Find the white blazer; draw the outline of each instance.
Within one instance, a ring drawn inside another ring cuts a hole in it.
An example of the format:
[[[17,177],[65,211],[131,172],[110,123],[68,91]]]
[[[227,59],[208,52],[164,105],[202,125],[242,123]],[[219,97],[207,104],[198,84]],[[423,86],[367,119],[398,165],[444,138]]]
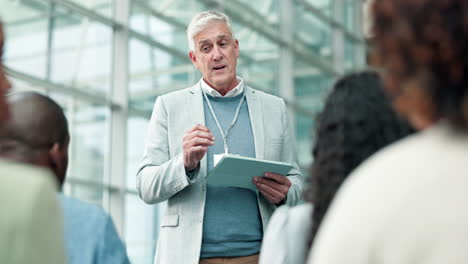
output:
[[[201,160],[199,172],[190,180],[186,175],[183,160],[182,139],[185,132],[197,124],[205,124],[202,91],[198,83],[192,87],[157,97],[146,137],[144,154],[137,173],[137,189],[142,200],[149,204],[154,204],[167,200],[167,209],[162,220],[160,234],[156,252],[155,263],[168,264],[198,264],[199,260],[202,238],[203,219],[205,206],[207,165],[206,156]],[[279,98],[245,86],[244,92],[246,96],[253,133],[257,158],[293,163],[294,167],[287,176],[292,184],[287,196],[286,204],[295,205],[301,199],[303,179],[297,164],[297,159],[293,140],[287,118],[286,108],[283,100]],[[276,206],[272,204],[257,191],[260,212],[264,230]]]

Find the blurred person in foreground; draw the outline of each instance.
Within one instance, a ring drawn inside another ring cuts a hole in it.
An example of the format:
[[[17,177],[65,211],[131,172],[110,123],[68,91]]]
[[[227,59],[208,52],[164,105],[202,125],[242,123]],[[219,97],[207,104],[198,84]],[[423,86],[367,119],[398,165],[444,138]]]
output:
[[[325,102],[324,109],[317,118],[316,123],[315,143],[313,149],[313,162],[308,180],[308,187],[304,193],[305,199],[308,203],[294,207],[282,206],[276,210],[266,232],[260,258],[260,264],[301,264],[305,263],[308,251],[327,209],[337,190],[349,174],[362,162],[382,148],[408,135],[412,130],[407,122],[403,121],[392,108],[390,101],[384,92],[382,81],[376,72],[366,71],[347,75],[337,81]]]
[[[0,263],[17,264],[38,264],[42,263],[55,264],[64,264],[65,260],[63,244],[62,221],[58,203],[55,194],[56,184],[48,171],[25,165],[8,161],[1,159],[0,164],[0,208],[1,212],[0,223]],[[10,116],[9,107],[6,101],[6,94],[11,86],[4,72],[2,56],[3,56],[4,38],[2,22],[0,22],[0,140],[3,140],[3,126]]]
[[[150,204],[167,201],[167,209],[162,221],[155,263],[187,264],[203,263],[258,263],[258,257],[263,237],[263,232],[273,211],[281,204],[295,205],[300,200],[303,180],[297,164],[297,159],[285,104],[281,98],[250,88],[240,77],[236,76],[238,58],[240,54],[239,42],[233,35],[229,18],[223,13],[216,11],[206,11],[195,15],[186,30],[190,48],[189,55],[192,62],[203,75],[199,82],[188,88],[159,96],[156,101],[147,134],[144,155],[137,174],[137,188],[143,201]],[[208,173],[214,166],[214,157],[224,153],[290,163],[294,166],[287,175],[268,173],[254,177],[255,190],[207,184],[206,179]]]
[[[70,139],[67,120],[60,106],[50,98],[35,92],[18,92],[6,97],[10,106],[10,118],[4,127],[4,133],[0,145],[0,157],[47,168],[53,171],[60,186],[63,186],[68,165],[68,148]],[[103,209],[97,206],[59,193],[58,198],[61,203],[64,217],[65,239],[69,264],[94,264],[103,263],[124,264],[129,263],[124,246],[118,235],[111,218]]]
[[[420,132],[389,147],[371,158],[354,172],[340,190],[325,218],[314,243],[308,263],[321,264],[346,263],[372,264],[389,263],[408,264],[467,263],[468,257],[468,121],[468,0],[386,0],[374,2],[372,9],[374,18],[373,29],[377,61],[386,71],[386,88],[397,110],[407,117]]]

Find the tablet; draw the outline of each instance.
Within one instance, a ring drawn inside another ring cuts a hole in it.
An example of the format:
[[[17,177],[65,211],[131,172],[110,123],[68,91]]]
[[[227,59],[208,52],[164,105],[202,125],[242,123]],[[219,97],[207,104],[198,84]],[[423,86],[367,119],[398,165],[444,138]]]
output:
[[[252,183],[252,178],[256,176],[263,176],[265,172],[271,172],[283,175],[287,175],[293,167],[291,164],[275,161],[264,160],[231,154],[226,154],[221,159],[209,173],[206,179],[208,184],[223,186],[246,188],[256,191],[257,190],[256,186]]]

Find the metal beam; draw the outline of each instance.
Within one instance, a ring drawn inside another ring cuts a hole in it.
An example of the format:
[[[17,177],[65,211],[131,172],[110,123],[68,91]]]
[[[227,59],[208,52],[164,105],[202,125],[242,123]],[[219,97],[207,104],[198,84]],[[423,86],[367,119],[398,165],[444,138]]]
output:
[[[47,1],[55,3],[70,10],[72,10],[82,15],[91,19],[92,20],[97,21],[113,28],[117,28],[121,29],[123,26],[122,24],[118,23],[114,20],[100,14],[90,9],[77,4],[74,2],[67,0],[47,0]]]
[[[280,55],[278,68],[279,82],[279,94],[282,98],[287,100],[294,105],[295,99],[294,70],[294,54],[291,49],[280,49]],[[294,10],[291,0],[283,0],[279,2],[280,18],[280,34],[285,42],[290,42],[294,40]],[[291,133],[295,138],[296,130],[295,114],[290,107],[288,111],[288,119]]]
[[[333,65],[336,71],[343,73],[345,70],[345,40],[343,31],[333,26],[332,31],[332,53]],[[331,5],[332,7],[332,13],[334,17],[337,17],[339,22],[343,22],[342,19],[344,15],[345,8],[344,5],[344,1],[332,1]]]
[[[105,162],[105,180],[111,185],[117,186],[119,190],[124,190],[126,183],[126,174],[127,132],[128,110],[128,55],[129,46],[128,35],[126,28],[122,30],[116,28],[113,30],[112,61],[112,87],[110,95],[113,101],[117,102],[122,108],[111,110],[109,132],[110,136],[108,140],[109,145],[107,150],[110,155],[107,155]],[[105,197],[108,203],[109,212],[112,216],[117,229],[122,237],[125,232],[125,194],[120,191],[119,192],[107,193]],[[123,25],[128,25],[130,5],[129,0],[121,1],[115,1],[113,13],[114,18]]]
[[[140,0],[134,0],[134,4],[153,16],[179,29],[184,30],[186,29],[187,25],[184,23],[172,17],[165,15],[163,11],[155,10],[152,6],[148,4],[148,1]]]
[[[75,177],[71,175],[66,178],[65,184],[81,185],[84,186],[91,188],[98,188],[104,190],[108,190],[111,192],[120,192],[121,190],[119,187],[107,184],[103,184],[102,182],[90,180],[80,179],[82,178]],[[125,193],[136,195],[138,195],[138,193],[135,189],[125,188]]]
[[[187,54],[177,49],[170,47],[166,45],[161,42],[155,40],[147,35],[138,32],[133,30],[129,30],[129,36],[139,40],[155,48],[157,48],[170,54],[182,60],[189,62],[189,58]]]
[[[50,92],[57,92],[57,93],[73,97],[78,99],[84,101],[99,105],[107,106],[113,109],[119,109],[121,106],[118,104],[113,102],[102,95],[95,94],[83,91],[83,89],[78,88],[56,83],[22,72],[13,69],[9,67],[5,66],[5,71],[7,75],[13,78],[27,82],[37,86],[43,87]],[[129,107],[129,114],[133,116],[137,116],[150,119],[149,118],[151,115],[151,111],[143,111],[139,109],[133,107]]]
[[[304,107],[286,98],[283,98],[287,107],[294,110],[297,113],[299,113],[307,117],[314,118],[315,118],[316,114],[316,113],[311,111]],[[248,86],[260,91],[266,92],[267,93],[272,94],[271,91],[261,88],[261,86],[260,85],[255,83],[256,82],[249,81]]]
[[[350,39],[358,43],[364,43],[364,40],[360,36],[353,33],[345,28],[343,25],[333,18],[325,14],[318,8],[309,3],[305,0],[293,0],[297,3],[303,6],[305,10],[309,12],[319,19],[333,28],[337,30],[342,31],[345,36]]]
[[[46,79],[49,80],[51,79],[51,75],[52,71],[51,67],[52,63],[52,51],[53,35],[53,31],[55,24],[55,19],[53,16],[55,9],[55,4],[53,3],[49,3],[47,11],[47,36],[46,57]]]
[[[106,98],[105,96],[86,92],[82,89],[52,82],[26,73],[15,70],[5,66],[5,71],[9,76],[46,88],[52,92],[56,92],[70,96],[75,97],[81,100],[87,101],[95,104],[107,106],[114,108],[120,108],[120,106]]]

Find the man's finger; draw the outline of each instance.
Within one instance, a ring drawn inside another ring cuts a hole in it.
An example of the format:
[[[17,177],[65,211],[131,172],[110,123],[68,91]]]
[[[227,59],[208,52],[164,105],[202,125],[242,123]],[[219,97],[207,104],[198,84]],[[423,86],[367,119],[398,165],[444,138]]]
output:
[[[286,176],[279,174],[270,172],[266,172],[263,177],[269,179],[273,180],[281,184],[285,185],[289,185],[290,186],[290,181]]]
[[[189,160],[193,161],[194,160],[197,162],[201,160],[206,153],[208,148],[209,147],[203,146],[195,146],[188,149],[188,156]]]
[[[272,196],[277,198],[281,198],[285,196],[284,194],[277,190],[276,190],[270,186],[264,183],[260,182],[256,183],[257,189],[262,190]]]
[[[188,147],[197,146],[210,146],[214,145],[214,141],[210,140],[212,139],[200,138],[195,138],[191,139],[188,145],[190,146]]]
[[[210,131],[206,126],[199,124],[197,124],[191,128],[187,131],[185,132],[188,134],[198,130],[207,132],[211,132]]]
[[[269,200],[269,201],[274,203],[276,201],[275,197],[274,197],[268,193],[262,190],[259,190],[262,195]]]
[[[287,192],[289,189],[290,188],[286,185],[280,184],[277,182],[276,181],[265,178],[261,178],[257,181],[268,186],[282,193],[287,193]]]
[[[268,200],[272,203],[274,204],[279,203],[282,199],[277,198],[262,190],[259,190],[262,195]]]
[[[188,140],[189,139],[194,138],[205,138],[209,139],[214,140],[214,137],[211,132],[202,131],[200,130],[196,130],[187,135]]]
[[[202,131],[198,130],[197,130],[190,133],[186,133],[183,138],[183,141],[189,141],[195,138],[205,138],[214,141],[215,139],[211,132]]]
[[[208,147],[206,146],[193,146],[189,148],[188,151],[190,154],[194,153],[192,154],[198,153],[202,153],[206,151],[207,151]]]

